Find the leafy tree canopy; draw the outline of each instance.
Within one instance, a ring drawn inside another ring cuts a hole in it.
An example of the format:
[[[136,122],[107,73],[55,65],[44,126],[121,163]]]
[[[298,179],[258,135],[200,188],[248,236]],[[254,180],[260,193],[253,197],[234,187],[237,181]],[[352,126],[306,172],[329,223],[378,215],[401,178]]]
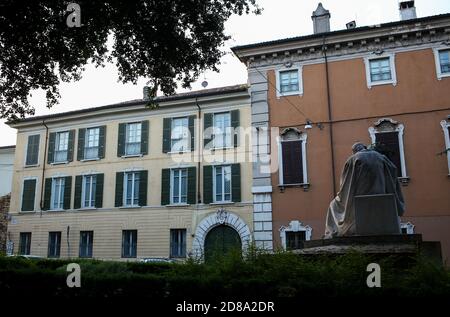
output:
[[[260,13],[260,9],[254,0],[113,0],[107,1],[73,0],[80,8],[81,27],[69,27],[67,23],[68,18],[75,22],[74,11],[67,11],[68,1],[45,0],[35,1],[2,0],[0,4],[0,117],[12,120],[34,114],[34,107],[28,103],[27,98],[31,90],[42,88],[46,93],[47,108],[57,104],[59,97],[58,84],[62,81],[66,82],[79,80],[86,64],[92,62],[97,66],[102,66],[106,62],[115,61],[118,68],[119,81],[136,83],[139,77],[149,78],[150,91],[154,93],[158,88],[166,95],[174,93],[178,80],[185,89],[204,71],[208,69],[218,71],[217,66],[223,53],[220,48],[229,37],[224,31],[224,23],[233,14]],[[112,50],[107,50],[107,38],[112,33],[113,43]]]

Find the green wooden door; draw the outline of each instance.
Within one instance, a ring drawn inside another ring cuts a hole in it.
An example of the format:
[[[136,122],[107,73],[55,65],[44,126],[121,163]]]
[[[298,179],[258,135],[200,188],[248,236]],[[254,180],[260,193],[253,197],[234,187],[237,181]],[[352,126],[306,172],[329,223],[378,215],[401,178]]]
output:
[[[220,225],[210,230],[206,237],[205,242],[205,261],[208,261],[214,258],[219,258],[228,254],[233,251],[241,252],[242,247],[241,240],[238,233],[232,228],[228,226],[224,225]]]

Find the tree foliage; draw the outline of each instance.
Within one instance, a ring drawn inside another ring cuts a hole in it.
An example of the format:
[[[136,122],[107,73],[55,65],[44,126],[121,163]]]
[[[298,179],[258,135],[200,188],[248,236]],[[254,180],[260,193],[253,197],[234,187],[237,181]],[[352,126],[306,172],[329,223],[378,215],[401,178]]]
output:
[[[31,1],[3,0],[0,4],[0,116],[11,120],[34,114],[34,107],[27,102],[30,92],[35,89],[42,89],[46,92],[47,108],[57,104],[59,97],[58,85],[61,81],[66,82],[79,80],[86,64],[93,63],[97,66],[101,66],[108,62],[115,62],[118,69],[118,79],[124,83],[136,83],[139,78],[149,78],[150,92],[159,89],[166,95],[174,93],[178,80],[185,89],[204,71],[208,69],[216,71],[222,54],[221,47],[229,37],[224,31],[224,23],[233,14],[260,13],[260,9],[254,0],[142,0],[138,1],[122,0],[99,1],[85,0],[74,1],[81,7],[81,27],[67,27],[67,19],[73,12],[66,11],[69,1],[44,0]],[[112,50],[108,51],[107,43],[111,35],[113,40]]]

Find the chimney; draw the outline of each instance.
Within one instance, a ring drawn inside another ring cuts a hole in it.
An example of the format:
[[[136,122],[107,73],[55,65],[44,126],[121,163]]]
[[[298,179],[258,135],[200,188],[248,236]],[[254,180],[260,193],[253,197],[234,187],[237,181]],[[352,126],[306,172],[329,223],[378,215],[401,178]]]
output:
[[[329,11],[323,8],[322,3],[319,3],[317,8],[312,14],[312,15],[314,34],[329,32],[330,32],[330,15]]]
[[[146,86],[144,86],[143,89],[143,100],[149,100],[150,98],[149,99],[150,93],[150,87]]]
[[[400,18],[403,22],[403,20],[408,20],[417,18],[416,13],[416,9],[414,4],[414,0],[409,0],[411,1],[400,1],[399,4]]]

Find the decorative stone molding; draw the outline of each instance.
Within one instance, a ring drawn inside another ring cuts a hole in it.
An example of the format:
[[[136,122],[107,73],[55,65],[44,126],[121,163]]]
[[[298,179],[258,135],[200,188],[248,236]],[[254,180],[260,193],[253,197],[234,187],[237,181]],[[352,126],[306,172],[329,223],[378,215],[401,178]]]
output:
[[[294,220],[289,223],[289,226],[281,226],[279,230],[280,232],[280,236],[283,249],[286,249],[286,232],[294,232],[305,231],[305,238],[307,241],[311,239],[312,232],[312,228],[308,225],[303,225],[300,221],[296,220]]]
[[[239,235],[241,240],[243,252],[246,251],[252,239],[250,229],[244,220],[237,215],[222,208],[215,213],[211,214],[200,221],[196,228],[194,238],[193,236],[192,255],[196,258],[203,259],[204,253],[204,245],[206,237],[210,230],[218,226],[222,225],[226,225],[234,229]]]
[[[448,172],[449,177],[450,175],[450,134],[449,136],[450,121],[446,120],[442,120],[440,123],[444,133],[445,149],[446,154],[447,158]]]

